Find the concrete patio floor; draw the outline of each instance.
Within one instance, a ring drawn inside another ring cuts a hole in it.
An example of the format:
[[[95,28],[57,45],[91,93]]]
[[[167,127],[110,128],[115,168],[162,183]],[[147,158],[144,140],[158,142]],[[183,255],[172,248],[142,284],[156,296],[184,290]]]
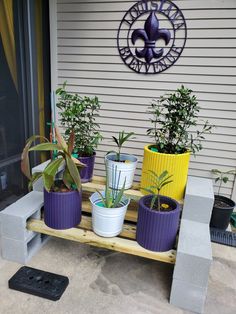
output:
[[[22,265],[0,259],[0,314],[10,314],[36,314],[45,313],[70,314],[74,313],[85,314],[153,314],[185,314],[190,313],[177,308],[168,303],[173,267],[174,266],[129,255],[122,254],[60,239],[52,238],[28,264],[30,266],[68,276],[70,283],[61,299],[57,302],[50,301],[40,298],[8,289],[8,280]],[[236,314],[236,249],[219,245],[213,244],[214,261],[211,269],[208,293],[205,309],[206,314]]]

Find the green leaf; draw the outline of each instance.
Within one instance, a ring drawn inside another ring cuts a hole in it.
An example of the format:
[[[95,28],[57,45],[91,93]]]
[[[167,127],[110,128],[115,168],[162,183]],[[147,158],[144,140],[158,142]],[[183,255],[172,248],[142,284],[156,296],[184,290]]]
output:
[[[126,179],[125,177],[124,183],[122,189],[121,189],[116,197],[116,199],[115,199],[113,204],[113,208],[116,208],[120,203],[122,199],[124,193],[126,181]]]
[[[106,207],[106,199],[105,199],[100,191],[96,190],[96,191],[99,195],[101,199],[101,200],[103,203],[104,207]]]
[[[51,191],[50,190],[54,182],[54,180],[55,176],[58,171],[59,168],[64,161],[64,159],[62,158],[58,158],[58,159],[51,161],[48,165],[43,172],[43,177],[44,185],[47,191]]]
[[[35,172],[32,176],[31,180],[29,182],[28,187],[29,191],[31,191],[34,183],[41,177],[42,177],[42,172]]]
[[[156,201],[156,200],[158,197],[158,195],[154,195],[152,198],[150,206],[151,211],[152,210]]]
[[[68,189],[71,189],[73,183],[74,183],[73,179],[70,174],[68,168],[66,167],[63,174],[63,179],[62,179],[65,185]]]
[[[42,139],[48,141],[45,137],[41,136],[31,136],[27,141],[26,146],[25,146],[21,156],[21,170],[24,175],[30,180],[31,180],[31,171],[29,159],[29,155],[30,147],[34,141],[38,139]]]
[[[51,188],[54,183],[54,177],[50,175],[46,174],[48,173],[43,172],[42,175],[44,186],[47,191],[50,192]]]
[[[141,188],[141,190],[143,190],[151,194],[155,194],[156,192],[148,188]]]
[[[59,145],[51,143],[42,143],[40,144],[39,144],[29,149],[29,151],[49,151],[60,150],[62,149]]]
[[[160,189],[161,189],[165,186],[173,182],[173,180],[171,180],[166,182],[165,181],[162,185],[161,183]]]
[[[75,134],[73,129],[72,131],[69,138],[68,143],[68,153],[71,155],[73,151],[75,139]]]
[[[222,179],[224,183],[227,183],[229,179],[228,177],[223,177]]]
[[[77,186],[77,190],[80,191],[81,187],[81,183],[80,176],[79,172],[75,164],[67,154],[66,157],[66,162],[68,169],[69,172],[74,181],[75,185]]]
[[[55,130],[55,132],[56,138],[59,144],[64,151],[68,151],[68,147],[65,141],[61,135],[58,127],[56,125]]]

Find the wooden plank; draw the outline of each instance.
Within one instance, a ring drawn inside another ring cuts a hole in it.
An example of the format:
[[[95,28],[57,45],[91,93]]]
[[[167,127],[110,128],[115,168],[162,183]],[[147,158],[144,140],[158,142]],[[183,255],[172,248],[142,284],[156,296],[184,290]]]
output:
[[[136,238],[136,227],[133,223],[133,225],[125,223],[123,225],[123,229],[121,233],[120,232],[119,237],[126,238],[133,240],[137,239]],[[92,217],[82,216],[82,218],[80,224],[76,227],[79,229],[85,229],[91,231],[92,231]]]
[[[46,226],[44,222],[40,220],[34,220],[32,219],[28,221],[27,226],[28,230],[48,235],[78,242],[88,244],[94,246],[108,249],[120,252],[138,256],[168,263],[173,264],[175,263],[175,258],[176,254],[175,250],[171,250],[167,252],[154,252],[147,250],[143,248],[135,241],[121,238],[117,237],[111,238],[106,238],[100,237],[88,230],[73,228],[65,230],[58,230],[52,229]]]

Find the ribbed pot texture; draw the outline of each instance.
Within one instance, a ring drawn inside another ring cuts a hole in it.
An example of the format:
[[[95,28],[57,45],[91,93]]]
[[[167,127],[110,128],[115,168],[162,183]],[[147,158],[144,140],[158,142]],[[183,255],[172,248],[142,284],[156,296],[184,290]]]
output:
[[[44,217],[45,223],[48,227],[59,230],[64,229],[68,229],[73,227],[79,224],[81,220],[81,205],[82,199],[81,192],[76,191],[66,192],[48,192],[44,189]]]
[[[86,167],[82,168],[80,171],[81,182],[84,183],[88,182],[92,180],[94,167],[96,153],[95,152],[92,156],[86,157],[80,157],[78,158],[82,163],[86,165]]]
[[[233,211],[235,207],[235,202],[232,200],[226,197],[219,195],[215,195],[215,201],[220,200],[218,201],[222,201],[228,205],[229,206],[219,207],[214,204],[210,223],[210,227],[213,227],[219,229],[226,230],[230,222],[230,218]]]
[[[152,185],[151,176],[149,170],[156,172],[159,176],[166,169],[169,173],[169,174],[173,175],[172,183],[163,187],[162,192],[163,195],[170,197],[179,201],[183,199],[186,185],[187,181],[188,170],[190,157],[190,153],[178,154],[165,154],[151,151],[150,148],[153,145],[147,145],[144,149],[144,156],[142,169],[141,184],[141,188],[146,188]],[[142,193],[147,194],[145,191]]]
[[[139,244],[146,249],[153,251],[162,252],[171,250],[174,246],[178,229],[179,224],[180,212],[180,208],[179,204],[175,200],[165,196],[161,196],[161,202],[169,205],[175,209],[169,212],[161,212],[152,210],[144,204],[149,204],[152,197],[152,195],[148,195],[141,198],[139,202],[138,215],[136,235],[136,239]]]

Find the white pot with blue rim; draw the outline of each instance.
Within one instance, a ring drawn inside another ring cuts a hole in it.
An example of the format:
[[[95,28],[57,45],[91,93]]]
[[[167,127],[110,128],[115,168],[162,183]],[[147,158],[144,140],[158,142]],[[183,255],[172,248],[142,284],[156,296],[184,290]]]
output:
[[[114,153],[109,153],[109,154],[105,156],[105,160],[106,166],[107,171],[110,184],[110,188],[116,189],[120,189],[124,186],[123,185],[125,181],[125,189],[128,189],[132,187],[134,176],[138,161],[137,157],[127,154],[121,154],[120,157],[120,161],[116,161],[117,155]]]

